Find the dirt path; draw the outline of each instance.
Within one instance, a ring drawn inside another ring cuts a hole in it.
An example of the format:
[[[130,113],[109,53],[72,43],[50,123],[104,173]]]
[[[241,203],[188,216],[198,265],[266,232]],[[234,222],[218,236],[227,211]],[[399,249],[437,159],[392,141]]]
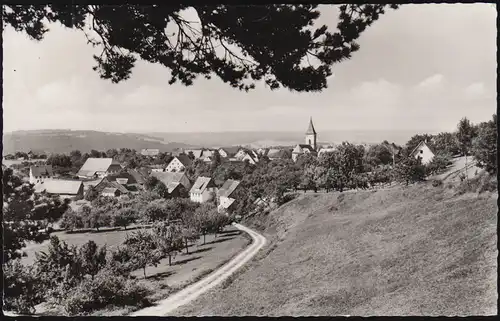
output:
[[[219,269],[210,274],[203,279],[193,284],[165,299],[159,302],[158,305],[146,308],[132,313],[131,316],[163,316],[167,315],[172,311],[179,307],[192,301],[210,289],[218,285],[247,262],[265,245],[267,240],[260,234],[242,225],[234,223],[233,225],[240,230],[249,234],[253,240],[252,244],[234,258]]]

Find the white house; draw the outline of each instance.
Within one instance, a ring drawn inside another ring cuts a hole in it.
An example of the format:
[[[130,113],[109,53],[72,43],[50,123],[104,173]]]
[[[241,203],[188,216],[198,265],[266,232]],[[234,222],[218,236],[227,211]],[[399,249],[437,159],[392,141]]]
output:
[[[88,158],[77,174],[78,177],[83,178],[97,178],[97,177],[101,178],[106,176],[110,174],[115,174],[121,172],[122,168],[119,162],[111,158]]]
[[[218,203],[218,211],[221,212],[227,212],[231,207],[234,202],[235,202],[234,193],[240,184],[240,181],[228,179],[218,191],[217,193]]]
[[[212,200],[216,193],[216,187],[214,182],[211,178],[207,177],[203,177],[199,176],[193,185],[190,191],[190,197],[191,201],[195,202],[202,203]]]
[[[32,184],[38,183],[44,180],[53,176],[52,166],[50,165],[46,165],[42,166],[30,166],[29,182]]]
[[[432,161],[435,155],[433,151],[428,146],[426,141],[421,141],[414,149],[410,154],[413,157],[417,159],[420,158],[423,165],[425,165]]]
[[[292,160],[295,162],[300,155],[310,153],[314,155],[316,154],[316,152],[312,147],[312,146],[305,144],[299,144],[293,149],[292,154]]]
[[[180,172],[184,171],[186,167],[187,167],[191,164],[191,160],[187,155],[183,154],[174,157],[170,162],[165,169],[166,172]]]

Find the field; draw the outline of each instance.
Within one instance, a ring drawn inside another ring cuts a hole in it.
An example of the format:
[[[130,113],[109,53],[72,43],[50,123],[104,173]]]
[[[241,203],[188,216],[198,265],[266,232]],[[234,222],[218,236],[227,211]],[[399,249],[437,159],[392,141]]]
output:
[[[168,266],[168,258],[162,260],[157,267],[147,267],[146,272],[147,277],[144,281],[143,269],[131,273],[153,290],[150,299],[154,302],[165,298],[170,294],[196,281],[214,270],[228,261],[248,245],[250,241],[249,237],[232,226],[227,226],[223,232],[216,237],[212,235],[206,235],[206,244],[202,245],[203,240],[200,238],[197,243],[190,246],[188,255],[184,250],[172,259],[172,266]],[[132,234],[133,230],[120,230],[103,232],[68,234],[64,232],[53,233],[69,244],[81,245],[91,239],[101,246],[105,244],[111,248],[122,243],[125,239],[128,232]],[[22,259],[24,263],[31,263],[35,258],[35,252],[46,250],[48,246],[48,241],[41,244],[32,244],[25,249],[28,256]],[[132,310],[111,308],[107,310],[96,311],[95,315],[118,315],[130,313]],[[59,312],[50,310],[43,304],[37,307],[37,313],[52,315]]]
[[[254,262],[225,284],[174,312],[176,316],[187,315],[266,315],[270,316],[347,315],[425,315],[429,316],[448,315],[492,315],[497,313],[497,234],[497,192],[471,193],[456,195],[455,189],[445,186],[433,187],[428,182],[414,186],[375,191],[303,195],[266,216],[258,218],[262,223],[263,232],[272,242]]]

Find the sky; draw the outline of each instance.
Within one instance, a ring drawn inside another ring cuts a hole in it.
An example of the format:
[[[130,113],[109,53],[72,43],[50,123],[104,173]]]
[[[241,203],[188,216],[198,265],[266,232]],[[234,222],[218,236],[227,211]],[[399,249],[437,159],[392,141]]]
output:
[[[3,111],[4,131],[39,129],[64,129],[127,132],[204,132],[237,131],[305,131],[311,116],[317,130],[391,130],[452,131],[462,117],[468,117],[473,123],[489,120],[496,110],[496,8],[490,4],[408,4],[397,10],[390,10],[363,33],[359,40],[360,50],[350,59],[334,66],[332,75],[328,81],[329,87],[320,93],[295,93],[285,89],[272,91],[259,82],[256,89],[248,93],[236,90],[214,77],[210,81],[199,77],[193,86],[168,85],[170,71],[164,67],[140,61],[135,66],[131,79],[117,85],[102,79],[91,68],[96,64],[91,56],[100,50],[87,44],[84,34],[55,24],[49,25],[50,30],[41,42],[34,41],[8,27],[3,30]],[[337,8],[333,6],[321,6],[321,15],[317,23],[326,24],[334,30],[337,19]],[[186,17],[196,18],[192,11],[187,11]]]

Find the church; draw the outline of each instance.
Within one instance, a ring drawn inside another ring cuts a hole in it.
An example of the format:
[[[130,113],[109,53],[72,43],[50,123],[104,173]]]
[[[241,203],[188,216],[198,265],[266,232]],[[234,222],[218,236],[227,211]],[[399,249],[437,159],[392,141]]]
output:
[[[299,156],[306,153],[310,153],[314,155],[317,155],[317,132],[316,132],[313,124],[312,117],[310,119],[309,126],[305,134],[305,144],[299,144],[293,149],[292,154],[292,160],[295,162]]]

